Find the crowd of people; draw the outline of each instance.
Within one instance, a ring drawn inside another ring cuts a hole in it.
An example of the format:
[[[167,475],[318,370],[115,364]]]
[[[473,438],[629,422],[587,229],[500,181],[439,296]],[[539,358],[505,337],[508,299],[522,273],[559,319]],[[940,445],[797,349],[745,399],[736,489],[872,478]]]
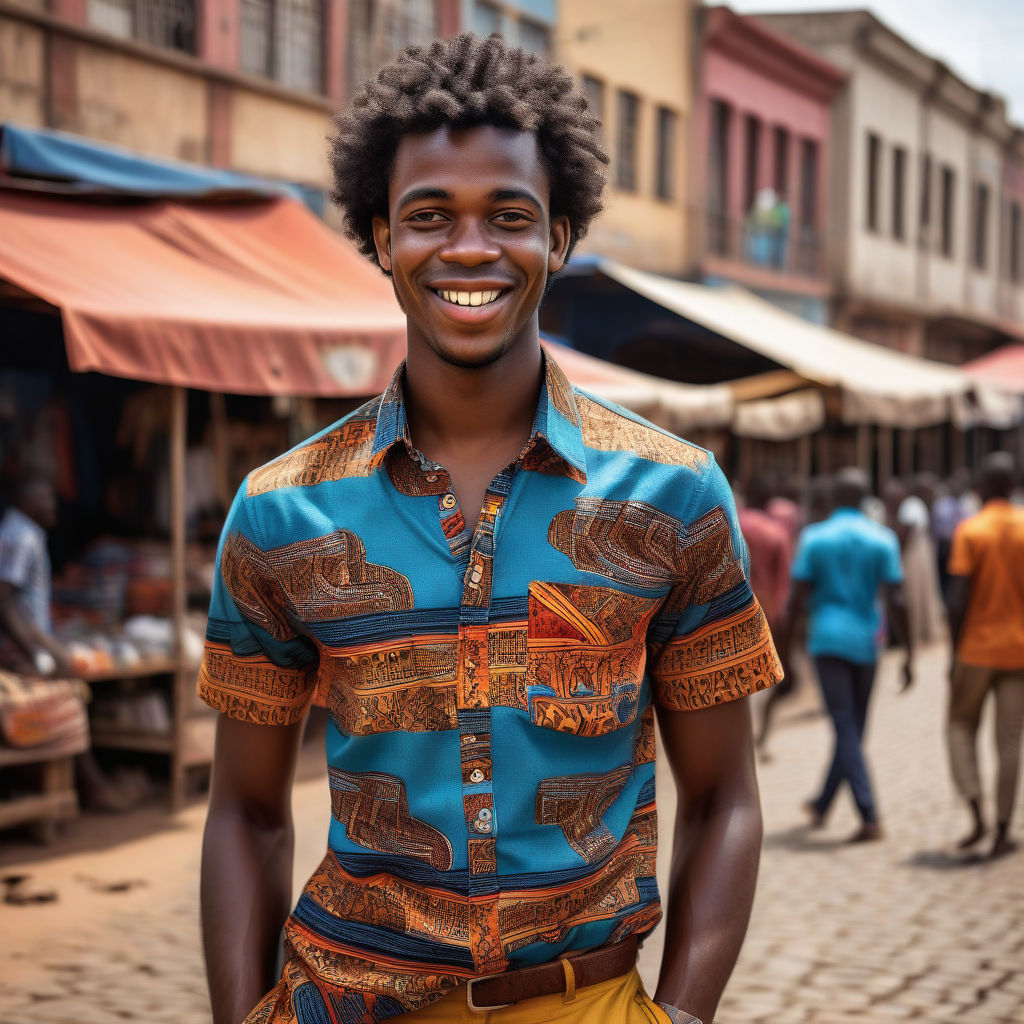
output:
[[[740,525],[749,547],[751,583],[775,635],[787,678],[763,698],[756,745],[766,759],[773,713],[806,669],[813,669],[835,736],[834,752],[819,791],[803,805],[811,827],[821,827],[843,782],[848,784],[862,822],[852,841],[876,840],[884,836],[864,748],[864,735],[879,652],[890,646],[903,649],[902,682],[905,689],[913,683],[915,654],[925,645],[946,644],[950,647],[946,740],[952,780],[970,815],[970,830],[956,845],[968,854],[990,836],[989,856],[1002,856],[1017,849],[1009,828],[1017,789],[1024,718],[1024,495],[1012,456],[999,451],[985,458],[974,475],[963,469],[944,480],[931,473],[886,481],[876,496],[865,473],[853,467],[812,479],[807,487],[759,476],[737,490]],[[982,711],[990,694],[994,705],[997,769],[994,836],[986,815],[976,742]]]

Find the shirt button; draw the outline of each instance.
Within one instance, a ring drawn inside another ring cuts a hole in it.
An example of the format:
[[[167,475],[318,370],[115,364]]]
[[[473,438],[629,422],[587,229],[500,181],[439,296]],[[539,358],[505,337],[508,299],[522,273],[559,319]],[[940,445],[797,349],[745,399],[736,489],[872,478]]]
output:
[[[451,492],[445,494],[441,500],[442,507],[449,510],[456,506],[457,502],[456,496]]]
[[[481,807],[478,812],[477,819],[483,821],[490,821],[492,817],[492,813],[490,809],[486,807]]]
[[[470,781],[474,783],[481,783],[484,779],[484,775],[483,771],[478,768],[473,770],[470,774]]]

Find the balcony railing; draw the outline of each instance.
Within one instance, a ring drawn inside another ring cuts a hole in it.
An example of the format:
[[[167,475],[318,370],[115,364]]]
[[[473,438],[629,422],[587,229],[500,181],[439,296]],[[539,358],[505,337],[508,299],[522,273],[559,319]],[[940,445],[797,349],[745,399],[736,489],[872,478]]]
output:
[[[824,275],[824,265],[821,234],[814,228],[795,225],[785,216],[779,216],[774,223],[760,222],[754,218],[738,219],[713,210],[706,210],[704,218],[704,250],[707,255],[743,264],[779,274],[818,278]]]

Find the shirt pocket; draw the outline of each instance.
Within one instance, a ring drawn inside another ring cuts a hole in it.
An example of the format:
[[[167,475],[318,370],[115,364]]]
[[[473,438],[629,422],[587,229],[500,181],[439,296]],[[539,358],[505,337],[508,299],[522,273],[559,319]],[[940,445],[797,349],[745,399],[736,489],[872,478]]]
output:
[[[531,722],[540,727],[581,736],[600,736],[631,725],[636,719],[646,661],[646,630],[661,601],[609,587],[534,581],[529,584],[527,645],[526,704]]]

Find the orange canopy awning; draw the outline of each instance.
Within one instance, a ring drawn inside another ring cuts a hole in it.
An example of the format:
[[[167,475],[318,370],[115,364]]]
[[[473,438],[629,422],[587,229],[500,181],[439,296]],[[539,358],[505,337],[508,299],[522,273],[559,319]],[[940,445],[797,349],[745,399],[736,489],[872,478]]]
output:
[[[69,365],[75,372],[96,371],[114,376],[206,390],[246,394],[361,396],[382,392],[405,351],[405,322],[387,278],[297,202],[286,198],[246,203],[93,203],[10,191],[0,192],[0,277],[60,309]]]

